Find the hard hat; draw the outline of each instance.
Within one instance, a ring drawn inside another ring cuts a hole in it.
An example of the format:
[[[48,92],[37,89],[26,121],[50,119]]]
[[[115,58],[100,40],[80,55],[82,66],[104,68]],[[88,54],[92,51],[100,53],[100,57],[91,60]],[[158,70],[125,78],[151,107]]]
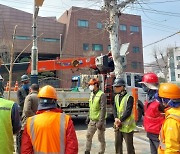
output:
[[[175,99],[180,99],[180,87],[178,85],[171,83],[162,83],[161,85],[160,83],[159,91],[158,92],[160,97],[164,98]]]
[[[29,77],[25,74],[21,76],[21,80],[22,82],[25,81],[29,80]]]
[[[38,95],[39,98],[45,98],[56,99],[57,101],[57,93],[54,87],[50,86],[51,85],[47,85],[43,87],[42,87],[39,92]]]
[[[125,86],[126,84],[124,80],[125,79],[120,78],[116,78],[114,81],[113,86],[116,87]]]
[[[144,75],[141,82],[138,83],[143,83],[144,84],[150,89],[156,90],[159,88],[157,87],[159,82],[158,76],[154,73],[148,73],[144,74]]]
[[[92,78],[94,79],[89,79],[91,80],[87,83],[90,85],[92,85],[99,84],[99,80],[96,78]]]

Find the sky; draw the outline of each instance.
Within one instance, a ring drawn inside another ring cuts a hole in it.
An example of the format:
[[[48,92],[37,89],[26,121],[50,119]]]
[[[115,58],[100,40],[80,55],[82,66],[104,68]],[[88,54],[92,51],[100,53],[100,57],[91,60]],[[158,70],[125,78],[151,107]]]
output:
[[[131,4],[126,7],[123,11],[123,13],[133,14],[141,16],[142,22],[142,30],[144,59],[144,63],[147,64],[154,61],[153,53],[154,49],[159,49],[164,51],[168,47],[180,47],[180,34],[175,34],[176,32],[180,31],[180,10],[179,12],[180,4],[180,0],[136,0],[135,4]],[[58,18],[64,11],[69,9],[72,6],[87,7],[89,8],[100,9],[103,3],[103,0],[44,0],[43,6],[40,9],[39,15],[44,17],[49,16],[55,16]],[[0,4],[6,5],[21,10],[31,13],[33,12],[33,0],[0,0]],[[165,38],[167,37],[169,38],[157,43],[153,43],[160,40]],[[123,0],[119,0],[120,3]],[[154,45],[148,45],[152,43]],[[170,36],[174,34],[176,35]]]

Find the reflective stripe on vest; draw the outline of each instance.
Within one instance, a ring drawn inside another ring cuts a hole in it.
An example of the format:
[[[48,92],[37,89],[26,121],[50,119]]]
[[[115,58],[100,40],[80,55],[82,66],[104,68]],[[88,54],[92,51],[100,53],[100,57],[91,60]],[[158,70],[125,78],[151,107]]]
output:
[[[61,114],[59,114],[59,120],[60,124],[59,129],[59,141],[60,151],[58,152],[56,148],[56,152],[51,152],[43,151],[43,152],[36,149],[36,147],[37,145],[34,144],[37,144],[36,139],[37,139],[36,133],[38,133],[34,130],[37,128],[35,128],[37,123],[36,120],[37,119],[39,115],[38,115],[31,117],[29,127],[30,127],[29,131],[34,151],[35,154],[63,154],[65,153],[65,149],[66,135],[67,124],[69,120],[69,116],[68,116],[63,113]],[[42,143],[38,143],[41,145],[38,145],[39,146],[44,146],[40,144]],[[53,125],[52,127],[52,132],[53,130]],[[49,113],[52,114],[53,114],[53,112]],[[43,131],[44,130],[39,130],[39,131]],[[43,137],[42,135],[42,139],[43,141]],[[28,122],[29,124],[29,119]],[[49,132],[44,132],[47,133]],[[40,128],[42,129],[42,127]],[[52,148],[51,150],[53,150]],[[58,120],[57,121],[58,123]]]
[[[95,97],[92,91],[92,93],[91,93],[89,101],[90,111],[89,116],[91,120],[99,120],[100,116],[100,100],[101,96],[103,93],[100,89],[95,95]]]
[[[159,146],[161,150],[165,150],[166,149],[165,142],[165,137],[164,136],[163,125],[160,132],[159,139],[160,141]],[[171,118],[176,120],[180,122],[180,116],[173,114],[169,114],[166,118],[166,119]],[[179,152],[180,152],[180,151],[179,150]]]
[[[119,119],[120,119],[120,118],[124,113],[126,110],[127,106],[127,102],[130,96],[131,95],[127,94],[122,98],[121,103],[119,103],[119,95],[118,93],[115,97],[115,102],[117,111],[117,115]],[[133,131],[136,126],[135,121],[133,114],[133,112],[131,112],[131,114],[126,120],[122,122],[122,125],[119,130],[122,132],[128,133]]]
[[[12,154],[14,150],[14,146],[12,145],[14,145],[13,134],[12,120],[11,116],[12,108],[14,104],[14,102],[12,102],[12,101],[1,98],[0,99],[0,154]]]

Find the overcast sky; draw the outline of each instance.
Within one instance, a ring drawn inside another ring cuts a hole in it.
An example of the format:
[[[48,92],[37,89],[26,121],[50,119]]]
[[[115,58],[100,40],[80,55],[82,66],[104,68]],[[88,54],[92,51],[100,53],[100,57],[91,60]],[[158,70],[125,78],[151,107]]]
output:
[[[143,46],[145,46],[159,40],[167,37],[179,31],[180,31],[180,10],[179,12],[180,4],[180,0],[137,0],[136,4],[130,5],[122,12],[126,13],[140,15],[141,15],[142,19],[143,42]],[[49,0],[45,0],[42,7],[39,13],[40,16],[55,16],[58,18],[64,11],[69,9],[71,6],[75,6],[92,8],[99,9],[103,5],[102,0]],[[169,46],[173,47],[176,46],[180,46],[180,33],[175,35],[165,40],[153,45],[144,48],[144,62],[147,63],[154,61],[152,54],[154,48],[158,48],[163,49]],[[22,10],[31,13],[33,12],[33,0],[0,0],[0,4],[2,4]]]

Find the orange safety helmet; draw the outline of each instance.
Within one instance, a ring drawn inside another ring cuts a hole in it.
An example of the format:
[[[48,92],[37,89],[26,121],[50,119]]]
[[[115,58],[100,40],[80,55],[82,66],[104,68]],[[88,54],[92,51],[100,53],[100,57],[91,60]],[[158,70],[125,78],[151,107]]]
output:
[[[94,79],[89,79],[91,80],[87,83],[90,85],[92,85],[99,84],[99,80],[96,78],[92,78]]]
[[[180,87],[178,85],[171,83],[162,83],[161,85],[160,83],[159,91],[160,92],[158,92],[160,97],[172,99],[180,99]]]
[[[39,98],[45,98],[56,99],[57,101],[57,93],[54,87],[50,86],[51,85],[47,85],[43,87],[42,87],[39,92],[38,95]]]

